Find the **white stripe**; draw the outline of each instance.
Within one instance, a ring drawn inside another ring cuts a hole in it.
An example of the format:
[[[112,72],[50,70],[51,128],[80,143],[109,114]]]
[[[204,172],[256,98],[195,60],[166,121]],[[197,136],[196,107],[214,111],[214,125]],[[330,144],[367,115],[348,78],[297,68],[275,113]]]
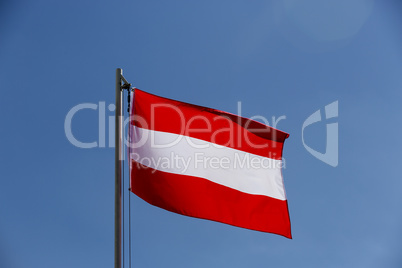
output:
[[[286,198],[281,171],[282,161],[264,157],[194,138],[176,134],[145,129],[132,126],[131,139],[134,148],[131,151],[130,158],[144,165],[160,171],[176,174],[193,176],[203,178],[215,183],[235,189],[245,193],[263,195],[282,200],[286,200]]]

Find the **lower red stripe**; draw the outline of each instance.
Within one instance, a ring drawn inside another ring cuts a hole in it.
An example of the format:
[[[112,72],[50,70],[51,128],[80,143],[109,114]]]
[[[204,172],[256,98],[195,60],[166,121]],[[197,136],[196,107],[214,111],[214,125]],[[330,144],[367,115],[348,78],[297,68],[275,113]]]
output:
[[[163,172],[142,165],[132,160],[131,161],[131,187],[133,192],[142,199],[151,204],[170,211],[184,215],[216,221],[236,226],[259,231],[273,233],[289,238],[291,238],[291,232],[287,201],[280,200],[261,195],[254,195],[241,192],[228,187],[217,184],[202,178],[184,175],[180,175]]]

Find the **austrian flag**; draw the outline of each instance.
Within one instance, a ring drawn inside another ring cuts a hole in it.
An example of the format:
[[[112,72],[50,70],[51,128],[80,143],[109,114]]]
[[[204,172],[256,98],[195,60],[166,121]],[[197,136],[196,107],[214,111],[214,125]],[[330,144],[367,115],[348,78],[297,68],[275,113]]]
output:
[[[229,113],[165,98],[135,89],[132,99],[133,104],[130,113],[129,139],[130,175],[131,191],[148,203],[175,213],[215,221],[249,229],[272,233],[291,238],[291,232],[287,201],[282,176],[282,151],[284,142],[288,134],[258,122]]]

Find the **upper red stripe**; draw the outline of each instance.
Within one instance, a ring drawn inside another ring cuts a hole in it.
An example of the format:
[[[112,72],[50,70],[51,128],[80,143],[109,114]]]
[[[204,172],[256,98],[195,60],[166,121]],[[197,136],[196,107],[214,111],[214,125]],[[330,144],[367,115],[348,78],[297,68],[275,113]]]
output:
[[[290,135],[286,133],[253,120],[245,118],[225,112],[213,109],[182,102],[161,97],[136,89],[134,97],[134,103],[132,124],[144,128],[152,130],[167,132],[188,136],[232,148],[248,152],[254,154],[275,159],[282,159],[282,154],[283,142]]]
[[[231,188],[214,183],[205,179],[186,175],[180,175],[164,172],[144,166],[134,161],[131,161],[131,188],[134,193],[147,202],[151,204],[170,211],[184,215],[216,221],[244,228],[278,234],[291,239],[291,229],[287,201],[273,198],[261,195],[254,195],[241,192]]]

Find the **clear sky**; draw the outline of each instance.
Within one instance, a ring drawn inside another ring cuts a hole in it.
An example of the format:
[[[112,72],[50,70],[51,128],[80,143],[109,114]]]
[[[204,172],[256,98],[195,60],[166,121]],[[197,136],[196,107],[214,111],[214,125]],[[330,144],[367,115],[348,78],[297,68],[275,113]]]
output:
[[[174,214],[152,206],[131,194],[132,210],[133,267],[402,267],[402,233],[402,185],[400,172],[402,80],[402,3],[398,0],[376,1],[372,0],[194,1],[83,1],[18,0],[0,2],[0,138],[0,267],[112,267],[114,255],[114,148],[109,148],[109,117],[114,115],[106,108],[114,102],[115,68],[122,68],[127,79],[140,89],[166,97],[236,113],[241,100],[243,116],[285,117],[276,127],[291,134],[284,147],[285,167],[283,171],[292,225],[293,239]],[[327,138],[326,123],[339,123],[339,162],[335,168],[309,153],[302,141],[302,125],[318,109],[323,120],[304,128],[304,144],[324,154],[327,143],[334,145],[337,139]],[[77,112],[72,121],[72,131],[76,140],[99,143],[99,108],[105,103],[106,132],[104,148],[77,148],[67,139],[64,127],[65,119],[71,108],[84,103],[98,105],[96,110],[87,109]],[[338,100],[338,117],[325,119],[324,107]]]

